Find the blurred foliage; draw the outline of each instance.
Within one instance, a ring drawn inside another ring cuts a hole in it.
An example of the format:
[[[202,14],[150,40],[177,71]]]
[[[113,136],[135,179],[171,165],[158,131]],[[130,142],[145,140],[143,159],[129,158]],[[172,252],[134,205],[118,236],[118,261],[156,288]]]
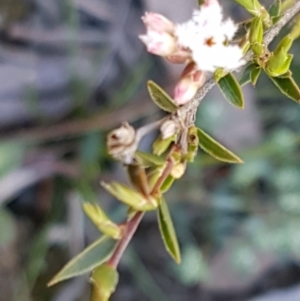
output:
[[[172,203],[170,207],[180,242],[184,247],[182,251],[182,264],[178,266],[168,261],[157,251],[155,259],[163,263],[158,272],[168,275],[178,286],[182,285],[183,289],[194,286],[207,280],[210,274],[210,265],[214,255],[230,246],[230,267],[235,273],[254,274],[259,266],[258,252],[265,252],[276,257],[276,262],[283,262],[289,259],[299,260],[300,237],[300,153],[300,108],[295,102],[284,99],[267,77],[263,75],[259,78],[255,91],[259,116],[263,126],[263,139],[259,145],[242,151],[238,154],[246,163],[226,168],[202,152],[195,160],[182,182],[175,185],[174,189],[168,193]],[[29,157],[30,152],[62,147],[68,149],[60,157],[72,166],[80,166],[80,179],[69,178],[58,175],[51,175],[53,185],[50,203],[42,224],[35,225],[28,236],[21,231],[25,224],[19,215],[13,216],[4,205],[0,211],[0,251],[15,243],[18,236],[24,236],[17,248],[21,248],[21,272],[14,276],[15,297],[4,301],[51,300],[65,285],[50,290],[46,288],[46,284],[54,273],[66,262],[70,252],[70,232],[64,232],[66,227],[72,226],[68,217],[67,195],[71,191],[79,192],[84,200],[103,202],[112,217],[119,218],[121,209],[116,209],[114,204],[99,188],[99,178],[119,172],[107,157],[105,147],[105,131],[94,129],[82,135],[43,142],[25,143],[28,137],[23,137],[13,142],[0,141],[0,174],[2,178],[26,164],[24,157]],[[141,294],[141,300],[168,300],[168,289],[173,286],[159,281],[159,276],[150,267],[156,265],[144,256],[140,257],[130,248],[126,254],[121,270],[129,270],[131,280],[121,281],[121,287],[136,283]],[[112,91],[111,103],[104,110],[109,112],[118,108],[137,92],[141,90],[141,84],[146,76],[153,68],[152,62],[146,59],[139,67],[133,66],[132,76],[126,76],[122,88]],[[84,79],[74,77],[71,84],[73,109],[69,117],[74,118],[89,117],[94,110],[85,107],[87,100],[93,93]],[[212,103],[209,95],[202,104],[197,117],[200,128],[213,131],[217,127],[221,109]],[[24,202],[25,196],[37,203],[40,197],[38,193],[40,186],[36,184],[21,191],[18,197],[0,202]],[[296,41],[291,51],[295,55],[292,66],[295,82],[300,83],[300,41]],[[76,35],[78,22],[66,5],[66,19]],[[56,226],[62,226],[63,238],[49,239],[50,229]],[[70,61],[76,61],[79,44],[69,44]],[[84,243],[91,242],[93,235],[86,220],[84,226]],[[138,239],[147,247],[142,248],[137,244],[143,254],[149,252],[148,245],[143,233]],[[33,89],[25,95],[31,96],[30,103],[35,106],[38,94]],[[34,111],[42,125],[43,119],[39,110]],[[98,54],[99,62],[103,59],[101,50]],[[152,225],[151,219],[144,222],[148,225]],[[96,75],[98,70],[93,70],[91,77]],[[31,289],[35,299],[29,298]],[[103,107],[95,111],[104,111]]]

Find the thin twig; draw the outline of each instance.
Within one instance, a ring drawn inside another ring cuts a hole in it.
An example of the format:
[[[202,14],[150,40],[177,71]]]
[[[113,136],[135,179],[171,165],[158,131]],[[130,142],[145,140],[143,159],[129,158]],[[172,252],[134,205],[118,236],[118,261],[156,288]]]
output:
[[[144,214],[144,212],[138,211],[131,220],[129,220],[127,224],[125,229],[126,229],[123,236],[119,242],[113,254],[107,263],[110,266],[116,269],[124,252],[127,246],[131,240]]]

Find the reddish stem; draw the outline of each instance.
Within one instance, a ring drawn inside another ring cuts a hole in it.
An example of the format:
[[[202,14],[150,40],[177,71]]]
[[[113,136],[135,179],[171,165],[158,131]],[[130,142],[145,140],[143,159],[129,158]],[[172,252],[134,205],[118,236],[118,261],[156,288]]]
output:
[[[144,214],[145,213],[140,211],[136,213],[132,219],[128,221],[125,230],[123,237],[120,240],[117,246],[107,264],[116,269],[124,252],[126,248],[133,236]]]
[[[125,250],[132,238],[136,230],[144,215],[144,214],[145,213],[140,211],[135,214],[133,218],[127,222],[125,226],[125,230],[123,236],[118,243],[118,244],[111,257],[108,261],[107,264],[113,268],[117,268],[118,265]],[[168,157],[167,162],[167,164],[161,176],[160,176],[151,192],[151,195],[154,196],[157,194],[161,186],[170,173],[173,166],[173,162]]]

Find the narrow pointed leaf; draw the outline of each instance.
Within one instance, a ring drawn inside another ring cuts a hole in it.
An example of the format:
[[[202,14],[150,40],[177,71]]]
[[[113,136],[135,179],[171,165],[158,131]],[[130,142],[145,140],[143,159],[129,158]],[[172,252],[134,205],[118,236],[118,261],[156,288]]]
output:
[[[173,258],[178,265],[181,261],[181,258],[179,246],[176,234],[172,220],[166,201],[162,198],[158,210],[158,222],[161,235],[166,249]]]
[[[174,102],[172,98],[160,87],[155,83],[152,81],[148,81],[148,90],[151,97],[155,104],[163,110],[169,112],[175,112],[178,108],[177,104],[175,103]]]
[[[109,184],[102,182],[101,184],[106,190],[120,201],[133,208],[138,211],[148,211],[156,209],[158,205],[156,201],[153,197],[149,196],[147,197],[140,193],[122,184],[115,182],[113,182]]]
[[[243,86],[251,81],[250,76],[251,72],[258,67],[257,64],[253,63],[250,63],[245,69],[239,81],[239,83],[242,87]]]
[[[299,104],[300,102],[300,90],[298,86],[292,77],[285,78],[279,77],[270,77],[270,78],[272,81],[278,88],[281,92],[289,98],[293,100]]]
[[[115,290],[117,285],[119,276],[117,270],[105,264],[103,264],[95,269],[92,274],[90,280],[92,284],[93,288],[92,287],[91,301],[108,301],[110,297]]]
[[[218,81],[218,85],[222,93],[226,100],[230,102],[233,105],[239,108],[244,108],[244,99],[243,94],[241,88],[239,84],[235,78],[232,73],[228,73],[227,75],[222,78]]]
[[[115,239],[120,239],[122,234],[121,228],[118,225],[111,221],[105,213],[98,205],[87,202],[84,202],[82,206],[84,211],[91,220],[95,225],[102,233]]]
[[[165,164],[165,159],[162,158],[162,157],[152,154],[139,151],[138,152],[137,150],[136,155],[141,162],[144,167],[157,166],[161,166]]]
[[[255,86],[259,77],[261,73],[261,68],[259,67],[253,70],[252,71],[250,75],[252,85]]]
[[[56,274],[48,284],[49,287],[57,283],[85,273],[89,272],[99,265],[106,261],[110,257],[116,246],[117,241],[113,239],[106,236],[104,236],[97,240],[85,249],[79,254],[70,261]]]
[[[202,149],[210,155],[218,160],[225,162],[232,163],[243,163],[243,161],[237,156],[230,151],[215,140],[202,130],[199,127],[198,130],[199,144]]]

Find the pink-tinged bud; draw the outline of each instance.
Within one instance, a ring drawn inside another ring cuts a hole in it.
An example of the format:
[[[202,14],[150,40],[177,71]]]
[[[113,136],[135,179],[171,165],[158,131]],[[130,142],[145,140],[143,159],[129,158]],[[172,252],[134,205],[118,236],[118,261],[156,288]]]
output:
[[[196,66],[193,62],[187,65],[182,74],[181,78],[177,85],[176,85],[174,93],[174,99],[177,104],[182,105],[186,104],[187,103],[192,100],[192,99],[196,94],[198,89],[204,84],[205,80],[205,73],[200,70],[196,70]]]
[[[147,49],[148,52],[157,55],[165,57],[168,56],[172,55],[176,50],[176,40],[174,37],[167,33],[163,32],[159,32],[148,30],[146,35],[143,35],[139,36],[142,42],[146,45]]]
[[[204,0],[203,6],[208,7],[213,5],[217,5],[215,4],[219,5],[219,4],[218,0],[206,0],[205,2]]]
[[[179,49],[173,54],[169,56],[165,57],[168,61],[172,63],[179,64],[187,63],[192,60],[191,52],[188,50],[183,49]]]
[[[172,34],[174,31],[175,26],[173,22],[172,22],[168,19],[162,15],[160,14],[150,12],[146,12],[144,16],[142,18],[143,23],[144,23],[148,30],[151,30],[159,32],[166,32]]]

